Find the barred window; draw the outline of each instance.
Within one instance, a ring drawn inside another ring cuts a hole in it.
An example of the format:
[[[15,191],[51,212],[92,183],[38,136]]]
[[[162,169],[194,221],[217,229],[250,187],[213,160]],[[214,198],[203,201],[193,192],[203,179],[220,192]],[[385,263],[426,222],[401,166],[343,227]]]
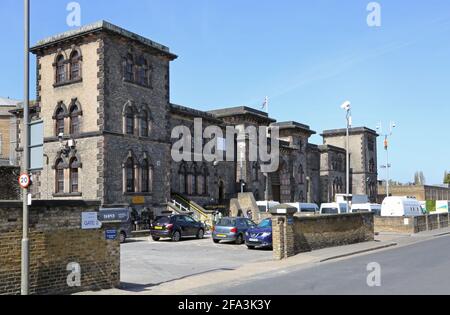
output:
[[[61,55],[57,58],[56,65],[56,83],[64,83],[66,80],[66,69],[64,57],[65,56]]]
[[[79,191],[79,164],[77,159],[75,158],[74,157],[71,161],[70,166],[70,192],[73,193],[78,193]]]
[[[56,174],[55,179],[56,177],[56,182],[55,186],[56,186],[55,192],[58,193],[64,193],[64,164],[62,159],[60,159],[56,162],[55,167]]]

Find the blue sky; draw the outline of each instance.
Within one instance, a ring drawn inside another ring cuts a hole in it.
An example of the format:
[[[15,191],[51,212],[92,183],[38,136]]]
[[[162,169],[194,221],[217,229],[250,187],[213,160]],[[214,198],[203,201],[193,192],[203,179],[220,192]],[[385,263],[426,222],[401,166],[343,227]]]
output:
[[[413,1],[409,0],[381,1],[382,26],[378,28],[369,28],[366,22],[368,0],[280,0],[126,0],[79,0],[82,10],[82,24],[104,19],[166,45],[181,57],[172,64],[171,77],[171,102],[205,110],[229,106],[245,105],[259,108],[267,94],[270,98],[270,115],[279,120],[294,120],[308,124],[317,131],[345,126],[345,118],[339,106],[345,100],[352,101],[354,124],[375,128],[380,120],[386,125],[392,120],[398,125],[391,142],[392,177],[403,182],[412,181],[415,170],[423,170],[429,184],[441,183],[444,171],[450,168],[450,149],[448,137],[450,110],[450,2],[446,0]],[[0,63],[0,95],[20,99],[22,95],[22,0],[1,0],[0,5],[0,40],[2,44]],[[55,0],[32,0],[32,43],[47,36],[70,29],[66,23],[66,5],[71,1]],[[384,164],[384,152],[380,138],[380,164]],[[314,136],[312,142],[321,143],[321,137]],[[380,171],[380,179],[384,178],[384,172]]]

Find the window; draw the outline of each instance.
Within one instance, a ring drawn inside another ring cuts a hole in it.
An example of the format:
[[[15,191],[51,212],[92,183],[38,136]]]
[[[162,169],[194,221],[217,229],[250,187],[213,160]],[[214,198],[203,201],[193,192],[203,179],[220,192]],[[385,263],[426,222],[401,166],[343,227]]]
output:
[[[64,109],[61,107],[60,106],[57,110],[56,115],[56,135],[59,136],[60,134],[64,134],[65,128],[65,116]]]
[[[61,55],[57,58],[56,65],[56,84],[63,83],[66,81],[66,72],[65,61],[63,55]]]
[[[74,135],[75,135],[79,134],[80,130],[80,126],[79,115],[80,117],[79,109],[77,105],[73,105],[70,110],[70,133]]]
[[[130,82],[134,81],[134,65],[133,58],[131,54],[129,54],[126,59],[125,64],[125,69],[124,74],[125,80],[130,81]]]
[[[148,115],[149,114],[145,111],[143,111],[141,116],[140,125],[140,133],[141,137],[148,137],[149,133]]]
[[[135,134],[134,133],[134,114],[131,108],[129,106],[126,111],[125,118],[125,120],[126,134],[131,135]]]
[[[132,158],[129,158],[126,163],[125,167],[126,185],[126,192],[131,193],[135,192],[135,179],[134,162]]]
[[[197,177],[197,194],[200,195],[204,195],[205,192],[204,191],[205,184],[204,183],[204,178],[202,174],[199,174]]]
[[[78,160],[75,158],[74,157],[71,161],[70,166],[70,192],[73,193],[78,193],[79,191],[79,168],[78,170],[79,165]]]
[[[142,57],[140,57],[139,60],[139,65],[137,79],[137,83],[144,86],[148,86],[148,68],[147,61]]]
[[[142,192],[147,193],[151,191],[150,186],[151,188],[151,169],[149,164],[147,160],[144,160],[143,164],[142,165]]]
[[[70,61],[70,80],[74,81],[75,80],[79,80],[81,77],[81,67],[80,56],[78,52],[76,51],[74,51],[71,56]]]
[[[55,167],[56,174],[55,179],[56,177],[56,182],[55,186],[56,186],[55,192],[58,193],[64,193],[64,164],[62,159],[60,159],[56,162]]]
[[[190,195],[194,195],[195,191],[195,185],[196,179],[194,175],[192,174],[188,174],[187,179],[187,194]]]

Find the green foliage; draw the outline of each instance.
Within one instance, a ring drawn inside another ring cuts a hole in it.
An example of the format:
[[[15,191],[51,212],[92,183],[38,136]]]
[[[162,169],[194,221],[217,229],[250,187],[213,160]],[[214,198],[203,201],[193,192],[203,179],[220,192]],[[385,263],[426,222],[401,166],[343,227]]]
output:
[[[428,213],[435,212],[436,212],[436,201],[434,200],[427,200],[426,203],[426,208]]]
[[[446,171],[444,175],[444,182],[442,183],[446,184],[450,184],[450,174]]]

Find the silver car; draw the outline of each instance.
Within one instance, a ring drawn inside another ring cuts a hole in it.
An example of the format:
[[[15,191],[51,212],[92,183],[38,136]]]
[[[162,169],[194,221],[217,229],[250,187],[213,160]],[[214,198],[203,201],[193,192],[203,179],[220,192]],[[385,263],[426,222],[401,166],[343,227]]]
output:
[[[245,233],[249,228],[253,228],[257,226],[254,222],[249,219],[245,218],[235,218],[227,217],[223,218],[214,226],[212,236],[214,243],[218,243],[222,241],[230,242],[234,242],[239,245],[243,244],[245,241]]]

